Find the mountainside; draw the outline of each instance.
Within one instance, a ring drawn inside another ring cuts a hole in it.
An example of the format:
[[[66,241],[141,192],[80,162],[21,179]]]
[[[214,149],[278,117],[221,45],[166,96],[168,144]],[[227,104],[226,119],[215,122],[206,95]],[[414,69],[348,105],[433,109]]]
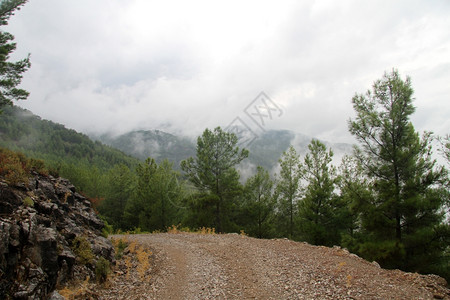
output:
[[[154,158],[157,162],[167,159],[175,164],[173,165],[177,168],[182,160],[196,154],[195,143],[191,140],[184,137],[180,137],[158,130],[151,130],[145,131],[142,130],[138,131],[134,131],[118,136],[106,134],[93,138],[122,151],[141,160],[144,160],[150,157]]]
[[[88,136],[66,128],[62,125],[47,120],[43,120],[29,111],[15,106],[8,106],[3,108],[3,112],[0,116],[0,146],[13,150],[23,152],[31,157],[45,160],[54,163],[62,161],[79,165],[84,163],[90,166],[94,166],[102,170],[109,170],[113,165],[122,163],[129,166],[137,164],[138,160],[116,149],[98,142],[92,141]]]
[[[23,152],[32,157],[46,160],[48,164],[52,166],[59,165],[61,161],[78,165],[82,164],[97,168],[104,171],[117,164],[124,164],[131,167],[149,157],[153,158],[158,162],[167,159],[174,163],[174,168],[178,170],[181,161],[196,154],[196,140],[188,137],[174,135],[158,130],[145,130],[133,131],[117,136],[110,134],[89,137],[51,121],[43,120],[39,117],[26,110],[14,106],[4,108],[4,112],[0,116],[0,146]],[[287,150],[289,146],[293,145],[301,156],[306,154],[312,137],[286,130],[268,130],[259,135],[249,146],[244,145],[250,152],[249,158],[243,161],[238,168],[244,178],[252,174],[258,165],[262,166],[269,171],[275,172],[282,153]],[[352,146],[348,144],[335,144],[324,141],[326,145],[332,148],[335,154],[335,161],[339,162],[342,155],[352,152]]]
[[[93,136],[93,138],[142,160],[151,157],[159,162],[166,158],[170,161],[174,162],[174,167],[178,168],[181,161],[189,157],[196,155],[196,141],[187,137],[173,135],[159,130],[138,131],[134,131],[118,136],[109,135]],[[294,146],[299,154],[304,156],[308,151],[308,145],[313,138],[287,130],[268,130],[261,134],[248,146],[244,145],[250,151],[249,158],[244,161],[239,168],[243,173],[252,172],[259,165],[269,170],[273,170],[277,165],[282,153],[287,150],[290,145]],[[333,149],[337,162],[344,154],[351,153],[352,149],[352,145],[343,143],[337,144],[326,142],[324,143]]]

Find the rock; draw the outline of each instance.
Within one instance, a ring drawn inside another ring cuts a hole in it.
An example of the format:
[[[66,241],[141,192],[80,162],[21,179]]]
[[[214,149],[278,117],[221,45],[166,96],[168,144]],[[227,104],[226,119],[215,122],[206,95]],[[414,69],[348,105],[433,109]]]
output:
[[[6,258],[9,251],[9,239],[10,235],[9,233],[11,226],[12,225],[6,222],[0,221],[0,266],[1,270],[6,270],[7,268],[7,262]]]
[[[109,240],[101,236],[94,239],[91,239],[90,242],[92,246],[93,253],[99,257],[103,257],[108,260],[112,262],[115,260],[114,254],[114,248]]]
[[[46,283],[47,277],[41,268],[37,267],[29,269],[28,276],[22,284],[18,287],[18,291],[14,293],[14,298],[19,299],[44,299],[47,295],[47,285]]]
[[[437,275],[431,274],[427,275],[422,275],[424,276],[428,279],[433,281],[434,282],[438,283],[439,285],[444,287],[448,285],[447,281],[444,278]]]
[[[1,185],[3,186],[0,186],[0,214],[11,214],[16,208],[22,204],[22,199],[18,194],[14,193],[10,187]]]
[[[57,284],[63,284],[79,275],[82,281],[88,276],[95,280],[94,263],[80,266],[71,247],[73,239],[77,236],[85,237],[89,240],[95,259],[102,257],[114,262],[114,249],[110,241],[101,236],[101,231],[105,224],[97,216],[88,199],[75,191],[75,187],[66,179],[43,176],[34,173],[34,177],[27,185],[15,186],[9,186],[0,179],[0,299],[64,299],[54,290]],[[28,197],[34,201],[33,207],[24,205],[22,200]]]
[[[56,207],[57,209],[57,205],[53,203],[43,201],[45,202],[37,202],[35,205],[36,210],[41,213],[47,215],[51,215],[53,212]]]
[[[54,291],[50,294],[49,299],[50,300],[65,300],[65,298],[61,295],[57,292],[59,291]]]
[[[54,200],[58,199],[56,194],[55,193],[55,189],[52,183],[48,181],[42,180],[38,180],[38,186],[44,196],[48,199]]]

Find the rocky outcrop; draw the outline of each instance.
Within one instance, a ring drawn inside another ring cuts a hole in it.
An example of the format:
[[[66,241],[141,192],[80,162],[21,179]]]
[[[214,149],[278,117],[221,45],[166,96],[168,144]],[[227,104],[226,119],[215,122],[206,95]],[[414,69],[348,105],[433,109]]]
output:
[[[0,299],[47,299],[56,287],[76,277],[86,277],[95,278],[95,263],[101,256],[113,263],[114,257],[114,249],[109,240],[101,236],[101,231],[104,225],[91,206],[90,201],[76,191],[75,187],[67,180],[34,173],[28,184],[11,185],[0,178]],[[88,262],[80,260],[77,256],[73,241],[77,237],[87,240],[90,246],[89,250],[93,258]]]

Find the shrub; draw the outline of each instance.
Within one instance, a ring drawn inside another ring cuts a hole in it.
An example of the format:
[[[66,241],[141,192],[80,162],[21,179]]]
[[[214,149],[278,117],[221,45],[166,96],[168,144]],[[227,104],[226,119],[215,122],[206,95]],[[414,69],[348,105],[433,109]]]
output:
[[[27,197],[23,200],[23,204],[28,207],[33,207],[34,205],[34,201],[31,199],[33,198]]]
[[[85,265],[87,264],[91,264],[93,260],[94,256],[92,252],[91,246],[89,242],[86,238],[87,237],[80,236],[82,237],[77,237],[73,240],[72,245],[72,249],[77,259],[80,263]]]
[[[48,175],[49,172],[45,165],[44,161],[39,159],[35,159],[31,158],[29,161],[29,167],[39,173],[43,175]]]
[[[27,161],[24,155],[19,153],[14,152],[6,149],[0,149],[0,175],[5,177],[5,178],[9,183],[14,185],[22,182],[26,182],[28,179],[26,165],[27,167]]]
[[[146,273],[150,268],[150,256],[153,252],[145,250],[143,247],[139,247],[139,248],[135,250],[138,261],[139,261],[137,270],[139,274],[141,280],[144,280],[146,277]]]
[[[103,217],[102,219],[104,223],[104,227],[102,229],[102,236],[106,238],[108,238],[109,234],[112,234],[114,231],[113,225],[108,224],[108,223]]]
[[[0,148],[0,176],[4,176],[7,181],[11,184],[15,185],[20,183],[27,182],[29,177],[29,171],[32,169],[41,174],[47,175],[48,171],[45,166],[45,164],[42,160],[34,159],[33,158],[29,159],[23,154],[19,152],[15,152],[4,148]]]
[[[215,232],[215,228],[205,227],[201,227],[198,231],[200,235],[213,234],[214,236]]]
[[[103,257],[100,257],[97,262],[95,266],[95,273],[97,282],[101,283],[105,282],[111,270],[110,267],[110,262]]]
[[[128,241],[121,239],[115,240],[117,239],[112,239],[112,242],[115,248],[115,255],[116,259],[121,259],[123,255],[124,250],[128,247]]]
[[[176,234],[180,232],[181,231],[177,228],[181,225],[174,225],[170,226],[167,228],[167,232],[171,234]]]

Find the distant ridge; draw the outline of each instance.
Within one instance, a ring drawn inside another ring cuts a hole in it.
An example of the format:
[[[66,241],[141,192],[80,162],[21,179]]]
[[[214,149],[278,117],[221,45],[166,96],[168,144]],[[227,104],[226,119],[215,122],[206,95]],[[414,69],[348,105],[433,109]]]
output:
[[[132,131],[118,136],[114,136],[110,134],[105,134],[98,136],[91,136],[93,138],[122,151],[139,159],[144,160],[150,157],[154,158],[157,162],[167,159],[174,163],[174,167],[177,169],[181,161],[191,156],[195,156],[196,152],[196,147],[194,142],[188,138],[175,136],[175,135],[158,130],[140,130],[138,131]]]
[[[121,163],[131,166],[150,157],[154,158],[158,162],[167,159],[174,164],[174,168],[180,170],[180,161],[196,155],[196,140],[188,137],[176,135],[159,130],[144,130],[132,131],[116,136],[112,134],[105,134],[88,136],[51,121],[44,120],[27,110],[14,106],[5,108],[3,113],[0,117],[0,146],[25,153],[32,157],[53,161],[64,160],[65,162],[84,163],[106,170],[117,164]],[[302,157],[307,153],[312,137],[288,130],[268,130],[261,133],[248,145],[241,145],[250,151],[249,158],[242,162],[239,169],[243,178],[251,176],[258,164],[273,173],[277,171],[278,161],[282,154],[291,144]],[[329,147],[333,149],[335,156],[335,162],[339,162],[342,156],[352,152],[352,145],[343,143],[333,143],[322,141]]]
[[[110,134],[105,134],[98,136],[92,136],[92,138],[118,149],[128,154],[143,160],[149,157],[153,158],[158,162],[167,159],[174,163],[174,167],[178,170],[181,161],[189,157],[196,155],[196,141],[187,137],[175,135],[158,130],[140,130],[138,131],[133,131],[117,136]],[[290,145],[294,146],[299,154],[303,156],[308,152],[308,145],[311,141],[312,137],[286,130],[268,130],[256,137],[250,145],[241,145],[250,151],[249,158],[242,163],[239,169],[244,173],[246,168],[255,168],[259,165],[269,170],[273,170],[277,165],[282,153],[287,150]],[[352,145],[343,143],[336,144],[324,141],[327,146],[332,148],[337,159],[352,151]]]
[[[109,146],[105,145],[98,141],[96,142],[92,140],[86,135],[67,128],[63,125],[42,119],[38,116],[29,111],[16,106],[5,106],[0,117],[0,146],[16,151],[22,152],[33,158],[42,159],[48,162],[56,163],[62,161],[66,163],[83,164],[87,164],[102,170],[107,170],[117,164],[124,164],[132,167],[138,163],[137,159]]]

